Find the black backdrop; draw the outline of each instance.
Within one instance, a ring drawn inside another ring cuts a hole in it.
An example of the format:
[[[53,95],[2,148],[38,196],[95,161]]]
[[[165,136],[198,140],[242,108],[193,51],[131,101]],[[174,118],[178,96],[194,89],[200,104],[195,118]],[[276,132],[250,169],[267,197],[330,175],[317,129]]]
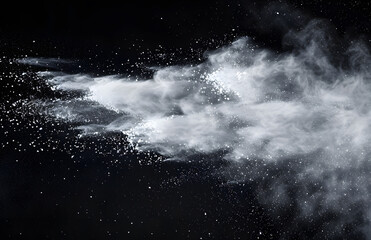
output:
[[[265,239],[276,239],[282,236],[297,238],[317,236],[317,225],[303,227],[291,222],[296,212],[288,212],[279,220],[273,218],[250,193],[256,191],[254,184],[223,187],[223,180],[210,174],[210,165],[204,162],[204,156],[199,156],[197,163],[167,163],[139,164],[136,154],[119,159],[120,164],[112,164],[112,159],[118,156],[108,154],[110,148],[117,143],[107,143],[105,139],[85,139],[84,145],[93,149],[77,153],[79,160],[71,159],[71,152],[76,151],[75,131],[63,124],[55,129],[50,122],[43,124],[44,135],[34,129],[21,127],[35,125],[35,118],[20,117],[14,113],[5,111],[8,103],[17,99],[19,94],[31,93],[41,98],[46,92],[41,93],[24,86],[13,86],[10,72],[22,72],[23,68],[7,65],[2,62],[2,97],[0,175],[0,217],[1,239],[11,238],[42,239],[134,239],[214,238],[227,239],[255,239],[263,235]],[[281,37],[290,28],[301,28],[310,18],[327,18],[344,38],[355,36],[369,40],[371,7],[369,2],[351,1],[244,1],[120,1],[30,1],[26,2],[14,1],[2,5],[0,14],[1,54],[8,58],[24,56],[60,57],[81,60],[93,57],[94,64],[86,66],[85,70],[99,74],[124,73],[132,70],[130,65],[119,68],[123,59],[133,62],[144,56],[148,56],[157,49],[166,52],[176,52],[175,59],[157,59],[139,60],[145,64],[157,64],[198,61],[204,51],[215,48],[229,42],[239,36],[250,35],[262,46],[281,51]],[[37,152],[31,147],[22,153],[18,151],[12,141],[26,145],[36,137],[42,142],[54,137],[60,141],[62,150]],[[94,146],[98,146],[107,154],[97,155]],[[217,168],[226,163],[221,160],[215,162],[212,168]],[[288,16],[277,19],[277,11]],[[59,134],[51,137],[51,129]],[[9,123],[14,118],[18,124]],[[299,22],[297,15],[303,16]],[[179,185],[171,183],[179,181]]]
[[[333,22],[340,33],[357,34],[369,34],[370,29],[370,3],[366,1],[259,1],[244,1],[240,0],[224,1],[161,1],[30,1],[26,2],[18,1],[10,1],[2,7],[0,18],[0,29],[3,37],[8,36],[13,40],[44,39],[66,43],[77,43],[81,42],[94,44],[99,43],[127,47],[125,40],[143,40],[145,46],[154,46],[161,44],[167,47],[181,47],[198,38],[219,38],[234,29],[238,34],[259,37],[261,41],[278,46],[280,39],[276,25],[271,23],[276,20],[267,13],[267,9],[271,8],[271,12],[282,9],[284,5],[290,5],[290,10],[285,12],[287,16],[296,11],[300,11],[302,15],[309,15],[313,18],[325,18]],[[286,18],[283,23],[291,27],[300,25],[297,18]],[[258,21],[268,17],[271,21]]]

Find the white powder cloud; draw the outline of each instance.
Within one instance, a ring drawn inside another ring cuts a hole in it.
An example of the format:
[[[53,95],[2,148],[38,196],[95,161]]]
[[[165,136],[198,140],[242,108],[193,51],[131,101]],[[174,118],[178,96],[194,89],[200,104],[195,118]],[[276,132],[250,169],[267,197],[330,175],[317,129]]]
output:
[[[370,141],[370,116],[371,85],[368,81],[369,69],[362,69],[356,72],[352,69],[343,69],[332,64],[318,41],[311,40],[305,48],[299,49],[296,53],[277,55],[263,49],[255,49],[251,47],[247,38],[242,38],[228,46],[211,53],[205,62],[196,66],[174,66],[157,69],[152,79],[136,80],[115,76],[95,77],[80,74],[74,75],[50,75],[49,82],[62,90],[81,90],[87,92],[88,99],[125,115],[131,116],[129,124],[127,118],[121,122],[117,118],[112,125],[108,124],[106,129],[125,132],[130,131],[134,139],[143,139],[140,149],[156,149],[166,155],[175,157],[181,152],[193,151],[207,153],[223,149],[230,149],[229,159],[235,160],[256,157],[264,159],[275,159],[298,154],[306,154],[320,149],[324,150],[334,157],[335,164],[348,164],[343,159],[355,154],[360,158],[367,154]],[[359,47],[351,46],[351,57],[356,65],[366,65],[370,63],[369,54]],[[313,32],[314,23],[307,29],[295,36],[303,42],[307,34]],[[359,54],[365,55],[360,59]]]
[[[317,179],[325,188],[315,193],[311,199],[312,203],[304,197],[297,197],[303,215],[313,212],[316,205],[320,203],[327,207],[342,208],[335,204],[350,206],[355,201],[360,201],[369,214],[370,174],[362,172],[361,167],[370,167],[371,121],[371,59],[367,47],[359,42],[352,44],[345,53],[341,53],[343,61],[334,60],[331,51],[331,42],[320,27],[321,21],[312,21],[302,32],[290,32],[286,37],[286,41],[291,41],[296,47],[292,52],[277,54],[265,49],[256,48],[248,38],[242,38],[225,47],[209,53],[205,62],[195,66],[188,65],[157,68],[152,78],[137,80],[115,76],[94,77],[84,74],[73,75],[49,72],[40,72],[53,87],[67,91],[76,90],[86,92],[86,97],[78,101],[94,103],[116,112],[106,123],[80,126],[87,132],[121,131],[128,135],[131,141],[141,150],[152,150],[172,158],[181,159],[196,153],[208,154],[222,150],[228,153],[222,157],[241,164],[257,159],[270,163],[301,156],[311,156],[310,163],[305,166],[295,178],[300,180],[300,175],[305,181]],[[281,203],[285,204],[288,198],[286,194],[287,183],[281,177],[277,177],[277,181],[273,184],[275,192],[262,192],[262,199],[271,203],[278,195]],[[94,111],[68,104],[68,114],[88,119],[94,117]],[[359,176],[344,177],[345,185],[338,184],[338,176],[334,169],[348,169]],[[357,191],[352,201],[343,194],[356,187],[364,192]],[[323,181],[328,172],[334,177]],[[251,172],[248,178],[262,176]],[[51,104],[54,114],[59,106]]]

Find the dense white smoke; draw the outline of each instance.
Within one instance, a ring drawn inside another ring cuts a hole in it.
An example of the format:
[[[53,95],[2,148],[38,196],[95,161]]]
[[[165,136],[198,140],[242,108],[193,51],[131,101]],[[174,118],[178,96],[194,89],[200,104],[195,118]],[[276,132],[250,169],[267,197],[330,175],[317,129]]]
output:
[[[135,146],[141,150],[153,150],[171,158],[180,159],[196,153],[208,154],[222,150],[227,153],[223,157],[241,164],[247,161],[259,160],[269,163],[297,157],[306,162],[295,179],[316,180],[324,187],[308,200],[304,194],[296,199],[301,207],[304,217],[314,210],[315,204],[339,209],[344,208],[356,202],[361,202],[365,222],[369,221],[370,209],[370,173],[361,169],[370,169],[371,143],[371,90],[370,73],[371,59],[367,47],[360,42],[354,43],[343,53],[337,53],[343,60],[336,59],[332,56],[331,43],[326,32],[319,28],[321,21],[312,21],[304,30],[286,35],[286,41],[295,45],[295,49],[287,53],[276,54],[266,49],[256,48],[248,38],[240,38],[230,45],[207,54],[207,59],[199,65],[172,66],[154,69],[155,73],[151,79],[135,79],[116,76],[93,77],[86,74],[77,74],[73,75],[51,72],[41,72],[40,75],[46,78],[53,87],[67,91],[76,90],[86,92],[85,98],[75,100],[79,105],[69,102],[64,116],[60,110],[63,101],[52,103],[51,108],[61,117],[67,117],[71,120],[85,118],[94,120],[94,111],[81,108],[81,102],[92,102],[92,108],[98,105],[115,112],[106,124],[85,125],[80,127],[87,134],[91,132],[121,131],[128,135]],[[288,197],[284,194],[289,184],[279,177],[271,185],[275,192],[268,193],[280,197],[279,203],[285,204]],[[262,199],[273,204],[275,198],[267,196],[268,192],[262,191]],[[340,180],[335,170],[352,172]],[[251,172],[240,181],[245,180],[259,174]],[[351,200],[345,195],[350,192],[354,195]],[[326,180],[322,179],[330,173]]]
[[[238,39],[229,46],[210,53],[205,62],[196,66],[175,66],[156,69],[152,79],[136,80],[116,76],[94,77],[80,74],[72,75],[57,73],[39,73],[50,77],[49,82],[60,89],[86,91],[86,98],[126,116],[123,120],[119,118],[104,126],[107,131],[122,131],[130,134],[134,142],[140,142],[139,149],[155,149],[164,155],[176,157],[181,153],[196,152],[208,153],[223,149],[231,151],[228,157],[233,160],[253,158],[274,159],[300,154],[306,154],[321,149],[327,154],[331,163],[338,165],[349,164],[348,159],[352,158],[352,165],[365,158],[371,138],[370,123],[371,84],[369,82],[370,72],[367,68],[370,62],[366,49],[354,44],[348,51],[353,62],[358,68],[348,70],[332,65],[316,36],[308,40],[308,34],[323,34],[314,32],[315,22],[295,37],[307,46],[296,53],[277,55],[265,50],[251,47],[247,38]]]

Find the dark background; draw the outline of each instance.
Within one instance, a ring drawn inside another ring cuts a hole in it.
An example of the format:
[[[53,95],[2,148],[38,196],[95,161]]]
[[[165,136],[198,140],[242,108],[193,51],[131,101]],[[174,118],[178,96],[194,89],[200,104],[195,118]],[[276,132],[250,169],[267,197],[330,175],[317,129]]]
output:
[[[182,48],[198,45],[194,41],[202,39],[204,47],[216,47],[211,41],[232,40],[237,36],[249,36],[270,48],[280,48],[282,35],[286,33],[288,29],[300,29],[312,18],[324,18],[333,23],[339,34],[348,36],[370,34],[370,1],[348,1],[344,0],[334,1],[244,1],[240,0],[224,1],[107,1],[11,1],[2,7],[0,17],[0,31],[2,38],[20,44],[24,44],[28,41],[37,40],[45,43],[52,42],[53,47],[61,45],[70,49],[62,54],[80,56],[86,52],[86,48],[91,48],[97,45],[102,46],[103,51],[114,50],[120,47],[134,55],[138,47],[142,49],[153,49],[161,45],[167,49]],[[277,16],[277,11],[282,13]]]
[[[125,137],[118,134],[93,138],[79,139],[73,125],[51,121],[24,108],[19,108],[16,102],[23,99],[69,97],[62,95],[55,96],[44,86],[31,77],[26,79],[20,77],[23,71],[30,71],[29,67],[8,63],[17,57],[53,57],[73,60],[83,68],[66,67],[66,71],[79,71],[97,74],[124,73],[149,74],[142,70],[142,66],[187,63],[202,61],[203,52],[225,45],[240,36],[251,36],[258,45],[277,51],[286,51],[281,43],[282,36],[290,29],[300,30],[312,18],[327,18],[342,39],[362,38],[369,43],[371,8],[369,1],[202,1],[124,1],[117,3],[110,1],[30,1],[26,2],[12,1],[2,6],[0,15],[1,93],[0,203],[1,239],[184,239],[278,239],[333,238],[332,232],[318,232],[328,220],[337,219],[332,214],[324,216],[311,225],[295,221],[296,207],[286,210],[279,218],[271,213],[272,209],[262,207],[254,196],[259,189],[255,182],[230,185],[216,172],[229,164],[214,156],[195,156],[191,162],[154,162],[149,158],[139,154],[123,155],[114,151],[126,144]],[[348,226],[344,231],[341,238],[361,238],[351,230],[356,226]]]

